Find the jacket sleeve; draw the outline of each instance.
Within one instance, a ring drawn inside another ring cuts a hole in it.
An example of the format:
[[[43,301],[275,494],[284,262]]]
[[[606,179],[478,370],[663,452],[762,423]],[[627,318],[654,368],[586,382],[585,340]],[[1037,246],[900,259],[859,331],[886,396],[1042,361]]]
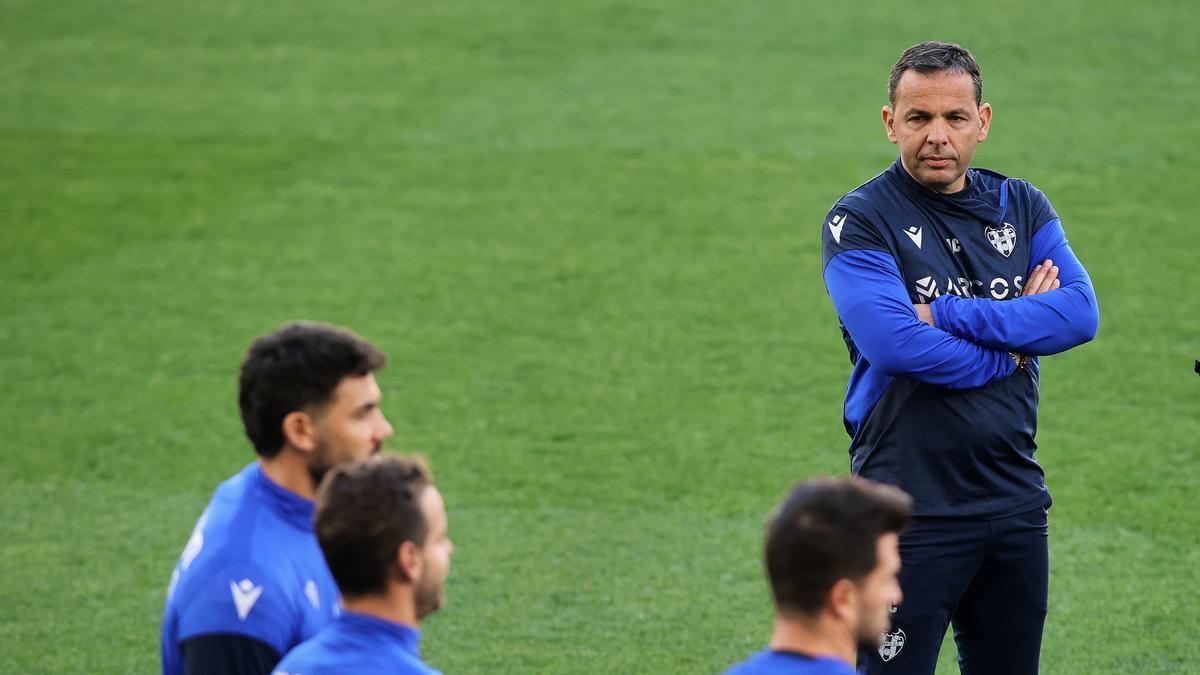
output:
[[[1037,295],[1004,301],[943,295],[930,303],[935,325],[948,333],[993,349],[1019,352],[1028,355],[1048,355],[1058,353],[1092,340],[1097,332],[1099,319],[1096,299],[1090,278],[1069,246],[1060,221],[1056,218],[1039,229],[1034,235],[1032,244],[1031,267],[1050,258],[1059,269],[1060,288]]]
[[[269,675],[281,656],[270,646],[258,640],[237,634],[222,633],[201,635],[182,641],[181,649],[185,675]]]
[[[1006,352],[987,348],[928,325],[918,320],[896,263],[890,254],[876,250],[857,249],[844,251],[831,258],[823,271],[826,287],[843,325],[863,358],[889,376],[906,378],[949,389],[978,388],[1011,375],[1017,366]]]

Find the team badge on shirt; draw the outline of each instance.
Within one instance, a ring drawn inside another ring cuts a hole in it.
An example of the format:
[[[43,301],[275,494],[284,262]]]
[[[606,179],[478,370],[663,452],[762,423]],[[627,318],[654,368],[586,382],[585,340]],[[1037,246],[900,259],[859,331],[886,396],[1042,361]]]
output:
[[[888,662],[900,653],[905,643],[906,637],[902,629],[897,628],[894,632],[884,634],[881,644],[878,650],[880,656],[884,662]]]
[[[1000,227],[987,227],[985,231],[988,240],[998,252],[1007,258],[1012,254],[1015,248],[1016,240],[1016,232],[1014,226],[1006,222]]]

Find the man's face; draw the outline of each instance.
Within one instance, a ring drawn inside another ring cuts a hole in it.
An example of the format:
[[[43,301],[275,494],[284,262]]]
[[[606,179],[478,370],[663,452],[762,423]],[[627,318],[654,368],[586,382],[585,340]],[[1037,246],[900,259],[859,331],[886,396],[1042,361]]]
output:
[[[911,69],[903,73],[896,87],[894,106],[883,107],[883,119],[889,140],[898,145],[902,163],[907,172],[922,185],[940,193],[948,194],[960,191],[965,187],[965,174],[972,159],[977,145],[987,138],[991,116],[990,104],[976,105],[974,85],[970,75],[962,71],[948,70],[923,74]]]
[[[424,543],[421,548],[423,567],[415,586],[415,600],[417,617],[420,619],[437,610],[445,603],[444,588],[450,567],[450,559],[453,552],[453,544],[447,534],[447,517],[443,499],[437,488],[430,486],[423,490],[419,499],[422,512],[428,527]]]
[[[375,454],[381,450],[383,441],[392,435],[393,429],[384,416],[380,408],[381,392],[372,373],[361,376],[349,376],[341,380],[328,403],[312,416],[316,435],[316,446],[310,457],[309,468],[315,483],[319,483],[324,473],[341,463]]]
[[[872,649],[879,647],[883,636],[890,628],[890,607],[901,603],[902,596],[897,576],[900,566],[900,559],[898,547],[898,536],[894,533],[886,533],[878,539],[876,552],[877,562],[876,566],[859,585],[860,594],[858,623],[855,629],[856,639],[860,647]]]

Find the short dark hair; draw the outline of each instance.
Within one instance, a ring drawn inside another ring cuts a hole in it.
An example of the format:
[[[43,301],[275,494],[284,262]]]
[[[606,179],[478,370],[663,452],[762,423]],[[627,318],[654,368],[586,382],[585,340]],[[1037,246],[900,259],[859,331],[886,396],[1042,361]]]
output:
[[[895,63],[891,71],[888,86],[888,96],[890,104],[894,106],[896,89],[904,72],[911,69],[923,74],[944,71],[959,71],[971,76],[974,87],[976,105],[981,105],[983,88],[981,71],[977,62],[970,52],[958,44],[935,41],[926,41],[908,48]]]
[[[318,540],[328,566],[342,594],[352,598],[385,592],[389,570],[402,543],[408,540],[422,546],[429,528],[419,503],[422,492],[433,483],[422,459],[392,455],[378,455],[340,465],[329,472],[317,490],[314,522]]]
[[[903,530],[911,514],[911,498],[899,489],[854,477],[840,479],[818,478],[797,485],[788,494],[768,521],[764,549],[766,566],[776,606],[780,612],[815,615],[824,604],[826,595],[837,581],[846,578],[858,583],[877,566],[877,541],[882,534]]]
[[[279,453],[285,442],[282,424],[285,417],[295,411],[310,410],[330,401],[339,383],[347,376],[363,376],[382,368],[387,358],[375,346],[346,329],[314,322],[292,322],[253,342],[241,366],[239,381],[239,406],[245,431],[258,454],[264,457],[273,457]]]

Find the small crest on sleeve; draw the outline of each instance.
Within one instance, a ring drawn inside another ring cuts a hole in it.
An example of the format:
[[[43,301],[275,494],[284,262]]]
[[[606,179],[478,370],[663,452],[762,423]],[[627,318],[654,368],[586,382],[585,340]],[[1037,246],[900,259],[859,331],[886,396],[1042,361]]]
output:
[[[311,579],[306,582],[304,589],[304,592],[310,603],[314,609],[320,609],[320,598],[319,591],[315,582]]]
[[[246,578],[239,582],[231,581],[229,585],[239,619],[244,621],[251,610],[263,592],[263,587],[254,584],[250,579]]]
[[[846,219],[846,214],[835,214],[827,224],[835,241],[840,244],[840,238]]]

